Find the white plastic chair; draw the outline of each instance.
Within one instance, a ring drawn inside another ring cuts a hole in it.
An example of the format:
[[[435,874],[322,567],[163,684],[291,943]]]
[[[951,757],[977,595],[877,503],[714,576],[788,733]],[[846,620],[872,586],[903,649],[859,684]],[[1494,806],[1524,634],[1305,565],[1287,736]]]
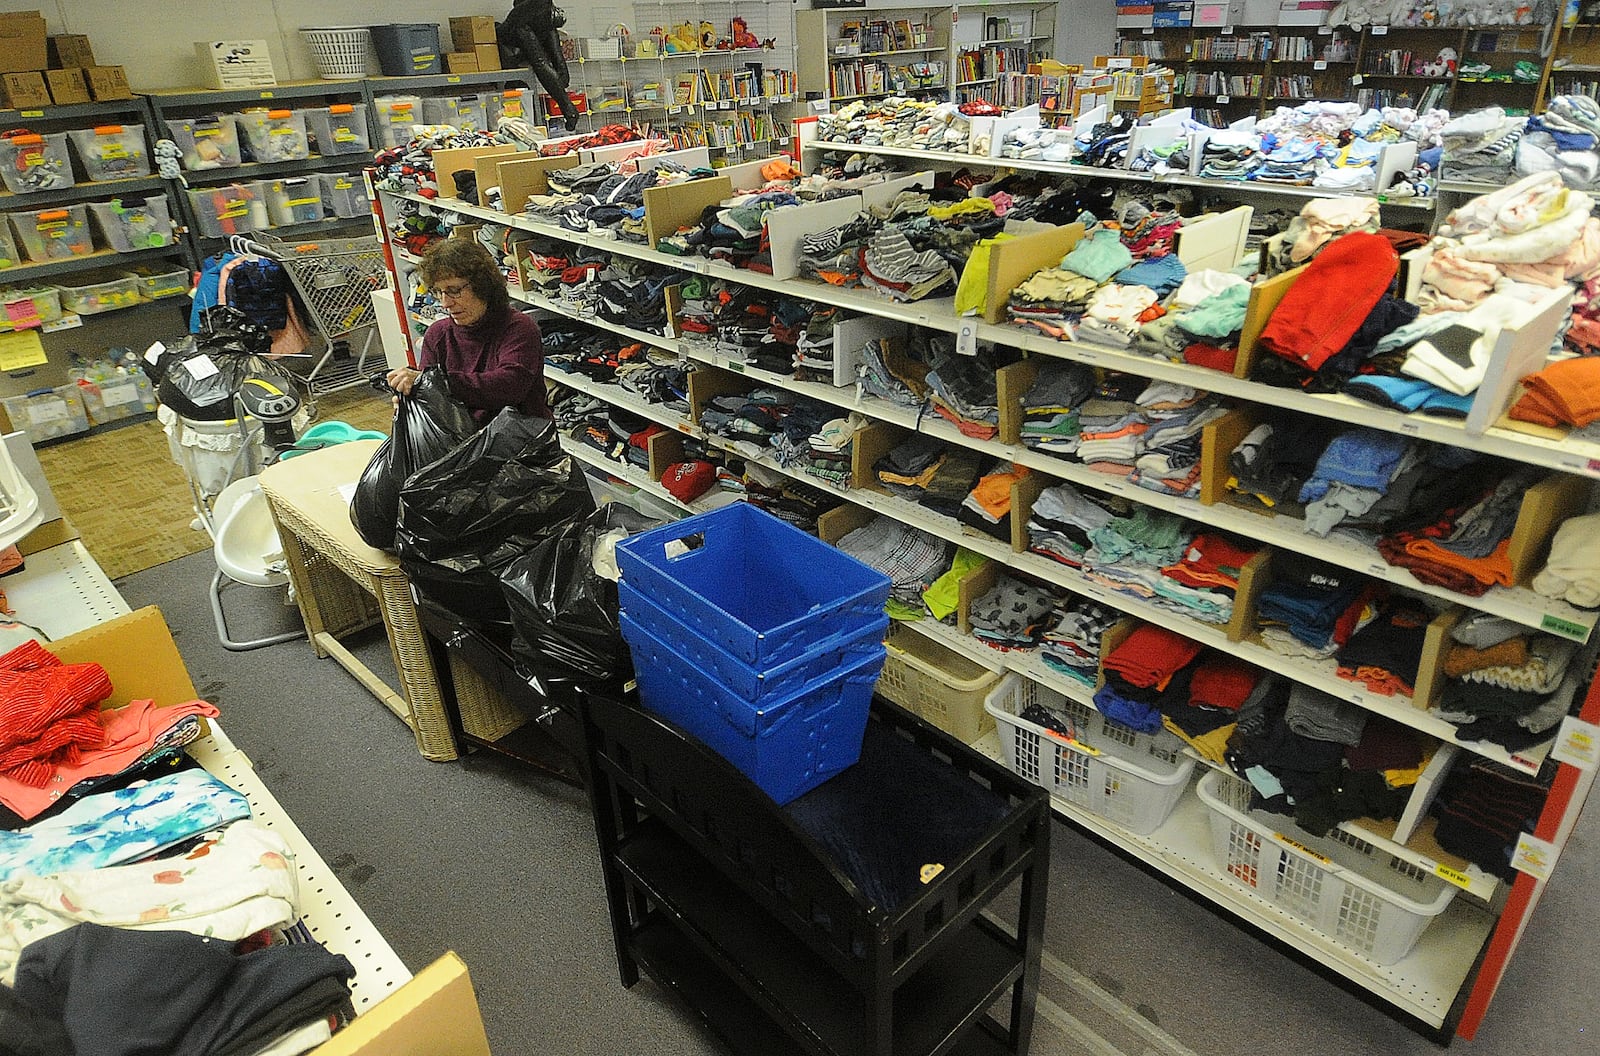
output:
[[[243,641],[236,641],[230,637],[222,600],[222,589],[230,582],[257,587],[278,587],[290,583],[282,545],[256,475],[230,482],[211,505],[210,516],[217,569],[211,584],[210,599],[219,640],[227,650],[244,651],[305,637],[304,629]]]

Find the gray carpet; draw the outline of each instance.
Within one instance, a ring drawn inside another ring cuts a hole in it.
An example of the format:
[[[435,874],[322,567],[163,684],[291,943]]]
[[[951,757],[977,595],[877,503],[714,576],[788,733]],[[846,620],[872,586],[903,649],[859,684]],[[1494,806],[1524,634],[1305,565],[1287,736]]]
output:
[[[303,640],[237,655],[218,646],[205,596],[213,565],[208,551],[129,576],[117,584],[130,606],[160,605],[198,687],[221,708],[223,726],[407,965],[415,971],[453,948],[471,970],[496,1056],[551,1053],[698,1056],[724,1051],[693,1019],[647,981],[625,991],[617,980],[589,814],[582,793],[484,751],[456,763],[431,763],[418,756],[408,730],[331,660],[318,661]],[[1041,1056],[1183,1054],[1206,1056],[1408,1056],[1436,1051],[1436,1045],[1324,977],[1062,824],[1055,827],[1047,952],[1067,968],[1048,978],[1033,1051]],[[1592,813],[1573,838],[1478,1039],[1454,1050],[1484,1056],[1600,1052],[1600,1016],[1593,996],[1600,946],[1589,888],[1600,872]],[[273,592],[237,587],[226,593],[235,638],[298,620]],[[1072,975],[1081,973],[1144,1020],[1090,1007]],[[376,670],[392,672],[381,634],[357,650]]]

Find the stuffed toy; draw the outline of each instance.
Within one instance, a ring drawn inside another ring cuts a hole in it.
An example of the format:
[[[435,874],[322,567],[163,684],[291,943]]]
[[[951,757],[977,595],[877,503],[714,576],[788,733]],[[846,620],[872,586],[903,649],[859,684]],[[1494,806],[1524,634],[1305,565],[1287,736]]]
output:
[[[670,34],[665,35],[663,49],[666,54],[675,54],[693,52],[699,50],[695,26],[691,23],[686,22],[673,27]]]
[[[759,47],[760,43],[754,34],[750,32],[747,22],[741,17],[734,17],[731,24],[732,38],[732,48],[737,49],[750,49]]]
[[[154,155],[160,176],[165,179],[176,180],[187,188],[187,182],[180,163],[183,155],[182,149],[171,139],[159,139],[154,146]]]

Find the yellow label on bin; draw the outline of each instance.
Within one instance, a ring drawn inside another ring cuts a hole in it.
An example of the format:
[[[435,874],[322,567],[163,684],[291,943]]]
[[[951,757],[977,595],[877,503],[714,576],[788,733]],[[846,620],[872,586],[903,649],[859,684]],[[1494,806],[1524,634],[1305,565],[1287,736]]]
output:
[[[1325,865],[1330,866],[1334,864],[1330,859],[1299,842],[1279,833],[1274,833],[1274,838],[1280,842],[1301,852],[1315,859]]]
[[[100,148],[100,154],[103,159],[124,159],[128,157],[129,153],[125,145],[121,144],[106,144]]]

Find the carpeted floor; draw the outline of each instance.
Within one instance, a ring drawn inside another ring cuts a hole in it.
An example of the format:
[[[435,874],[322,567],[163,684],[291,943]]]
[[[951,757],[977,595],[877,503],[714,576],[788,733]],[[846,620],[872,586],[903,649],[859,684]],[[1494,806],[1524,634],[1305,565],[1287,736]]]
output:
[[[494,1052],[501,1056],[561,1053],[567,1056],[707,1056],[723,1052],[690,1015],[647,982],[625,991],[617,980],[588,809],[582,793],[484,751],[454,763],[431,763],[418,756],[410,732],[332,660],[318,661],[303,640],[240,655],[220,649],[211,624],[205,589],[214,566],[208,554],[195,554],[118,581],[128,604],[161,606],[198,687],[221,708],[223,726],[408,966],[417,970],[447,950],[457,950],[471,970]],[[1053,829],[1046,964],[1034,1056],[1426,1056],[1439,1048],[1300,960],[1283,953],[1060,822]],[[1467,1056],[1600,1052],[1600,1012],[1590,984],[1600,952],[1591,892],[1600,871],[1595,814],[1579,823],[1478,1039],[1452,1047]],[[240,587],[226,593],[235,635],[252,635],[297,618],[276,592]],[[381,635],[358,649],[373,669],[394,676]]]
[[[195,516],[190,490],[183,469],[173,460],[168,440],[159,422],[151,420],[89,436],[68,440],[38,449],[39,460],[62,508],[108,576],[116,578],[210,548],[211,542],[205,532],[189,527]],[[387,431],[391,416],[389,398],[361,386],[318,398],[319,419],[342,420],[361,428]]]

